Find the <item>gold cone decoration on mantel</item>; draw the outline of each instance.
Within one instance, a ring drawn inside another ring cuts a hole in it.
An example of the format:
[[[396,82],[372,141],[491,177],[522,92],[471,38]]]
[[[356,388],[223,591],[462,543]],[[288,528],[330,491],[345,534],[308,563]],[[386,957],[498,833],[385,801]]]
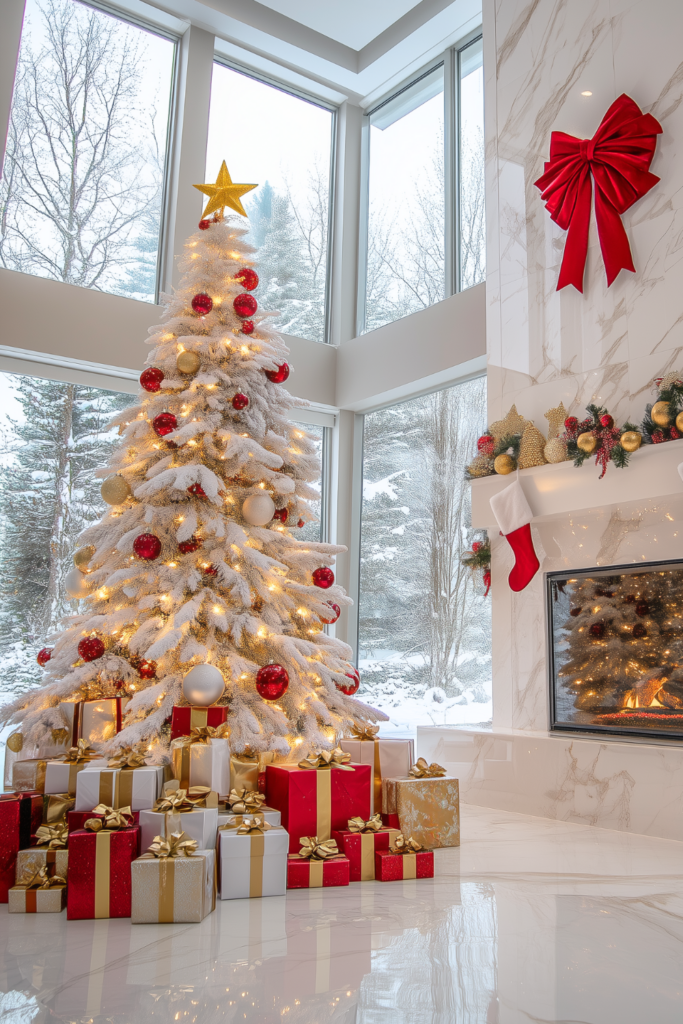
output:
[[[523,469],[543,465],[547,462],[544,453],[544,449],[546,444],[546,440],[534,424],[529,422],[525,427],[521,438],[519,458],[517,464],[519,469]]]
[[[525,418],[519,415],[514,404],[513,404],[506,416],[502,419],[491,424],[489,429],[493,437],[497,440],[511,434],[522,434],[528,422]]]

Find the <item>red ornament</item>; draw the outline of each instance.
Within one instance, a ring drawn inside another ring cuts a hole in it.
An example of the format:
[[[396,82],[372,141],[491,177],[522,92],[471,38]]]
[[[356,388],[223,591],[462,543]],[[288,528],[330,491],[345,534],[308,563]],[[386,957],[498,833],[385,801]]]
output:
[[[244,394],[239,392],[232,398],[232,403],[233,407],[237,410],[241,410],[245,408],[249,405],[249,398]]]
[[[607,429],[612,429],[614,425],[614,420],[612,416],[608,414],[605,414],[600,417],[600,422],[603,427]]]
[[[270,371],[266,370],[265,373],[267,377],[272,383],[280,384],[288,379],[290,371],[288,364],[286,363],[281,364],[276,371]]]
[[[495,443],[495,439],[490,435],[484,435],[479,437],[477,443],[477,450],[489,455],[493,454]]]
[[[164,375],[163,371],[156,367],[149,367],[143,371],[140,377],[140,384],[147,392],[155,393],[160,391],[161,383],[164,379]]]
[[[45,647],[38,652],[36,660],[38,664],[43,668],[51,658],[53,648]]]
[[[581,613],[581,609],[582,608],[578,607],[576,608],[572,608],[570,611],[570,615],[574,617],[576,617]]]
[[[241,327],[241,333],[248,335],[252,334],[254,330],[254,324],[252,320],[247,319],[242,322]]]
[[[667,441],[663,431],[659,428],[658,428],[651,433],[651,439],[654,444],[658,444]]]
[[[620,216],[660,180],[648,171],[656,149],[656,136],[664,131],[652,114],[644,114],[631,98],[622,94],[610,107],[592,139],[580,140],[562,132],[551,132],[550,157],[543,174],[535,183],[551,217],[563,230],[568,230],[557,290],[570,284],[582,293],[587,252],[590,216],[593,191],[595,198],[595,217],[609,287],[622,269],[635,271],[628,239]]]
[[[273,515],[273,519],[279,520],[282,524],[286,523],[288,516],[288,507],[283,507],[285,508],[276,509]]]
[[[153,560],[157,558],[161,551],[161,541],[154,534],[148,533],[144,533],[135,538],[133,545],[133,550],[138,557],[145,560]]]
[[[349,683],[342,683],[336,682],[335,684],[339,690],[345,694],[350,696],[355,694],[359,688],[360,684],[360,677],[358,672],[354,669],[352,669],[352,673],[345,673],[346,677],[352,681]]]
[[[203,574],[206,576],[215,577],[218,575],[218,571],[216,567],[211,564],[203,567]]]
[[[669,427],[670,439],[678,439],[681,437],[681,434],[674,425]]]
[[[571,432],[577,429],[578,425],[578,419],[572,416],[567,418],[564,422],[564,426],[567,431]]]
[[[97,637],[86,637],[80,641],[77,648],[79,656],[86,662],[90,662],[99,658],[105,653],[105,646],[101,639]]]
[[[647,631],[642,623],[638,623],[633,626],[632,634],[634,638],[643,638],[647,636]]]
[[[196,483],[187,488],[188,494],[199,497],[206,497],[206,493],[202,487],[199,483]]]
[[[323,618],[321,615],[321,621],[326,624],[334,624],[339,619],[341,612],[340,607],[335,603],[331,602],[327,602],[328,605],[333,613],[333,617],[329,618]]]
[[[272,701],[280,699],[287,690],[289,683],[289,677],[287,671],[280,664],[270,664],[259,669],[256,678],[256,688],[260,696],[265,700]]]
[[[203,219],[199,222],[198,226],[200,230],[206,230],[210,227],[211,221],[207,219]]]
[[[138,673],[142,679],[151,679],[155,677],[157,667],[156,662],[142,659],[137,666]]]
[[[313,571],[312,575],[313,583],[317,586],[323,589],[327,589],[333,585],[335,577],[333,571],[328,567],[322,567]]]
[[[251,316],[257,311],[258,305],[257,300],[251,295],[247,293],[242,293],[233,300],[233,307],[238,316],[245,318]]]
[[[161,437],[165,436],[177,428],[177,419],[172,413],[164,412],[156,416],[152,422],[152,426],[156,434]]]
[[[300,529],[301,528],[305,526],[305,523],[303,519],[299,519],[297,525]]]
[[[476,553],[481,549],[483,545],[482,542],[476,541],[472,543],[472,550],[475,554]]]
[[[253,269],[244,267],[239,270],[235,276],[235,280],[240,282],[244,288],[250,291],[254,290],[258,285],[259,281],[258,274]]]
[[[204,316],[211,312],[213,305],[213,301],[210,296],[204,293],[198,293],[193,298],[191,304],[194,311],[199,315]]]
[[[194,552],[202,547],[202,540],[194,536],[193,536],[187,540],[178,543],[178,549],[183,554]]]
[[[635,609],[636,614],[640,617],[646,617],[649,613],[649,607],[647,602],[643,601],[637,603]]]
[[[604,635],[605,627],[603,623],[594,623],[589,627],[589,631],[590,635],[596,638],[600,638]]]

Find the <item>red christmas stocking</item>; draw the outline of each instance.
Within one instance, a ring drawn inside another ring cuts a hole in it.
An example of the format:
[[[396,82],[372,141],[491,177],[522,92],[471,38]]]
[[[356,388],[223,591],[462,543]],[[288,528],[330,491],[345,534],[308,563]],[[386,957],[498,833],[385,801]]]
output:
[[[490,499],[491,508],[497,521],[501,531],[508,541],[515,555],[515,564],[509,575],[510,589],[517,593],[526,587],[539,569],[539,562],[534,549],[530,526],[533,515],[520,483],[516,480]]]

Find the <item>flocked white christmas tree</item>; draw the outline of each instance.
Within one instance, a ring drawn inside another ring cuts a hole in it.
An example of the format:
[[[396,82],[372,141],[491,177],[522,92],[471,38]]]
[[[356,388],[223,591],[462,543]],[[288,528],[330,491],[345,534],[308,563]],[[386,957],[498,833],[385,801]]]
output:
[[[330,746],[355,723],[386,717],[350,696],[359,686],[348,645],[324,633],[324,624],[338,619],[340,606],[351,603],[329,568],[341,546],[297,540],[297,530],[314,518],[308,502],[318,496],[311,483],[320,479],[320,466],[312,439],[288,419],[292,408],[306,405],[285,391],[288,349],[256,302],[253,248],[243,241],[248,225],[239,215],[222,216],[226,205],[246,217],[239,197],[254,186],[234,185],[224,164],[215,185],[199,186],[210,198],[197,232],[187,241],[180,267],[184,274],[176,294],[164,298],[164,323],[150,330],[148,367],[141,376],[140,402],[114,419],[124,439],[107,468],[99,471],[110,510],[81,536],[70,586],[84,595],[79,611],[57,637],[41,684],[3,710],[5,721],[20,722],[25,745],[33,750],[49,742],[52,730],[63,725],[59,702],[128,694],[122,729],[107,745],[108,750],[144,742],[154,761],[163,758],[168,742],[168,720],[174,704],[183,703],[183,681],[192,668],[206,694],[214,687],[220,703],[228,704],[232,749],[298,751]]]

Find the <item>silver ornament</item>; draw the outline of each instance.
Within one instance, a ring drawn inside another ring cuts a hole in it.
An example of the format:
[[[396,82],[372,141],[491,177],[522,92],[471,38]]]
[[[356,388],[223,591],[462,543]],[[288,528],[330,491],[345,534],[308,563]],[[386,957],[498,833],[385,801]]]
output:
[[[246,498],[242,506],[242,514],[247,523],[254,526],[265,526],[272,520],[275,509],[275,505],[269,494],[264,491],[262,492],[253,494]]]
[[[91,582],[88,576],[83,574],[78,568],[73,568],[66,576],[64,581],[67,594],[73,599],[79,600],[88,596],[91,590]]]
[[[223,676],[219,669],[210,664],[202,664],[194,667],[185,675],[182,685],[183,694],[186,700],[192,705],[207,707],[215,703],[223,694],[225,685]]]

